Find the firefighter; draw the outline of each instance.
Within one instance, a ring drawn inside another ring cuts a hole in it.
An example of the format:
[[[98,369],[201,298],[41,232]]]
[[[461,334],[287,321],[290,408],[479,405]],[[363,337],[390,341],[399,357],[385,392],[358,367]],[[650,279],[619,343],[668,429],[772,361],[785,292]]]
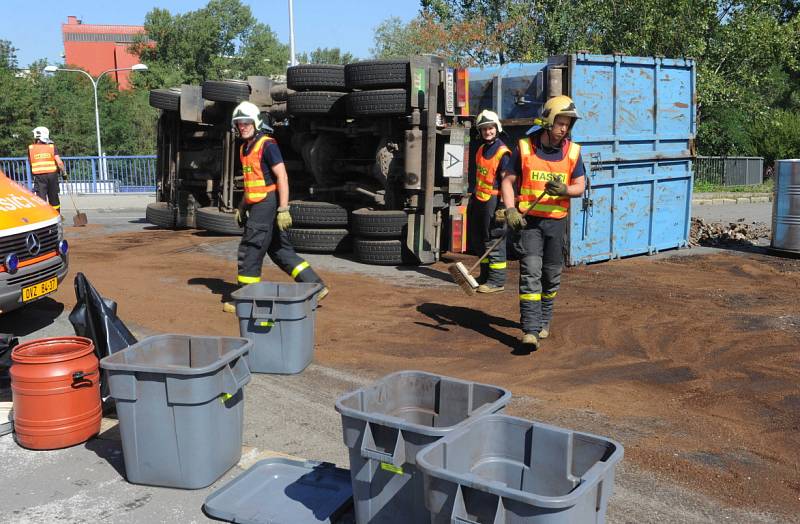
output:
[[[258,107],[250,102],[242,102],[234,110],[231,123],[243,141],[240,147],[240,156],[244,185],[244,193],[240,206],[235,212],[236,221],[244,230],[238,250],[238,285],[260,282],[264,256],[269,255],[273,262],[297,282],[322,283],[322,280],[306,261],[297,255],[289,240],[287,230],[292,227],[292,218],[290,214],[288,176],[277,142],[262,130],[262,121]],[[225,302],[222,310],[235,313],[235,306],[230,302]],[[319,301],[328,294],[328,287],[323,287],[318,296]]]
[[[59,185],[59,172],[66,181],[67,178],[63,163],[54,144],[50,139],[48,128],[39,126],[33,129],[34,143],[28,146],[28,155],[31,168],[31,172],[34,176],[34,192],[42,199],[46,201],[54,208],[60,212]]]
[[[511,155],[511,151],[499,137],[502,132],[502,126],[496,113],[485,109],[477,116],[476,125],[483,141],[475,155],[476,175],[475,187],[470,204],[474,209],[473,215],[477,224],[476,231],[481,248],[484,252],[493,241],[504,234],[505,225],[496,221],[495,216],[498,209],[505,209],[499,196],[500,180],[499,174],[507,170]],[[506,257],[506,243],[501,241],[480,263],[480,270],[478,293],[493,293],[503,291],[505,287],[507,262]]]
[[[520,140],[513,154],[508,171],[504,172],[501,187],[507,225],[515,231],[514,244],[520,255],[519,303],[523,335],[521,344],[534,350],[539,347],[539,341],[549,336],[554,302],[559,288],[563,261],[563,252],[570,198],[583,195],[585,187],[585,172],[578,144],[570,140],[570,133],[575,123],[580,117],[573,101],[568,96],[558,96],[550,99],[543,105],[539,124],[527,137]],[[530,205],[543,192],[547,194],[524,218]]]

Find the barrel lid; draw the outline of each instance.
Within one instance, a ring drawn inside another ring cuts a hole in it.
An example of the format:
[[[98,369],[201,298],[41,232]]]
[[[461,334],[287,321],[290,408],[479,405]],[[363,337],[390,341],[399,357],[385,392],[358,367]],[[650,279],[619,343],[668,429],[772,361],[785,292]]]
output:
[[[41,364],[55,363],[82,357],[94,352],[94,346],[92,340],[84,337],[54,337],[37,339],[20,344],[12,349],[11,360],[16,363]]]

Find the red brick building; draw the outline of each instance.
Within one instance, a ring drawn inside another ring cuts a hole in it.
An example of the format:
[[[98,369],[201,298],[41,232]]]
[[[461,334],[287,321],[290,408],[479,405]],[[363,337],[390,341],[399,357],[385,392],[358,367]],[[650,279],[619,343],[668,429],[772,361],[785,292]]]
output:
[[[120,25],[106,25],[84,24],[76,16],[68,16],[67,24],[62,24],[62,32],[65,54],[65,63],[69,66],[75,66],[85,70],[95,77],[102,72],[111,69],[129,67],[139,62],[138,56],[129,52],[128,48],[134,40],[135,36],[144,32],[144,26]],[[129,71],[107,73],[118,83],[121,89],[125,89],[129,86],[128,81]]]

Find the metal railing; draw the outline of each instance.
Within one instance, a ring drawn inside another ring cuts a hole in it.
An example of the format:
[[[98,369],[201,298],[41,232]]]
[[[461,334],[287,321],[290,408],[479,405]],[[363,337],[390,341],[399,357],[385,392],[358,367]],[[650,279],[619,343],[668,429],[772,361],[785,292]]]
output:
[[[96,156],[62,157],[68,177],[67,181],[61,183],[61,192],[86,193],[147,193],[156,191],[156,155],[141,155],[139,156],[107,156],[100,158]],[[0,157],[0,168],[8,177],[32,189],[33,181],[28,157]]]
[[[757,185],[763,183],[763,157],[719,157],[697,156],[694,163],[694,177],[695,183],[704,183],[727,186]]]

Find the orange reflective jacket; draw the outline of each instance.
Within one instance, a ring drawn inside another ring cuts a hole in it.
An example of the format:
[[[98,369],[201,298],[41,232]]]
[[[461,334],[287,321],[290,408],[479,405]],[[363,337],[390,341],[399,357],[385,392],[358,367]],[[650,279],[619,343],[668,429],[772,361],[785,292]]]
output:
[[[506,146],[501,144],[494,155],[489,159],[485,159],[483,154],[485,143],[479,147],[476,156],[476,177],[475,196],[479,201],[484,202],[488,201],[491,197],[499,194],[499,192],[494,186],[498,167],[503,155],[510,153],[510,149]]]
[[[274,143],[274,139],[266,136],[261,136],[256,142],[250,150],[249,154],[245,154],[245,148],[246,144],[242,144],[240,151],[240,158],[242,166],[244,186],[244,200],[246,204],[253,204],[264,200],[270,192],[276,190],[276,184],[268,184],[266,176],[262,169],[262,152],[265,145],[271,142]]]
[[[564,154],[561,161],[547,161],[536,155],[536,148],[531,138],[526,138],[519,141],[519,145],[522,168],[522,177],[519,187],[518,208],[520,212],[527,212],[531,202],[544,192],[546,183],[550,180],[560,177],[563,184],[570,185],[572,176],[580,155],[580,145],[565,139],[562,150]],[[545,195],[542,199],[529,214],[535,216],[558,219],[566,217],[569,207],[570,197]]]
[[[55,160],[55,146],[52,144],[46,144],[36,143],[28,146],[28,151],[32,174],[37,175],[54,173],[58,171],[58,167]]]

